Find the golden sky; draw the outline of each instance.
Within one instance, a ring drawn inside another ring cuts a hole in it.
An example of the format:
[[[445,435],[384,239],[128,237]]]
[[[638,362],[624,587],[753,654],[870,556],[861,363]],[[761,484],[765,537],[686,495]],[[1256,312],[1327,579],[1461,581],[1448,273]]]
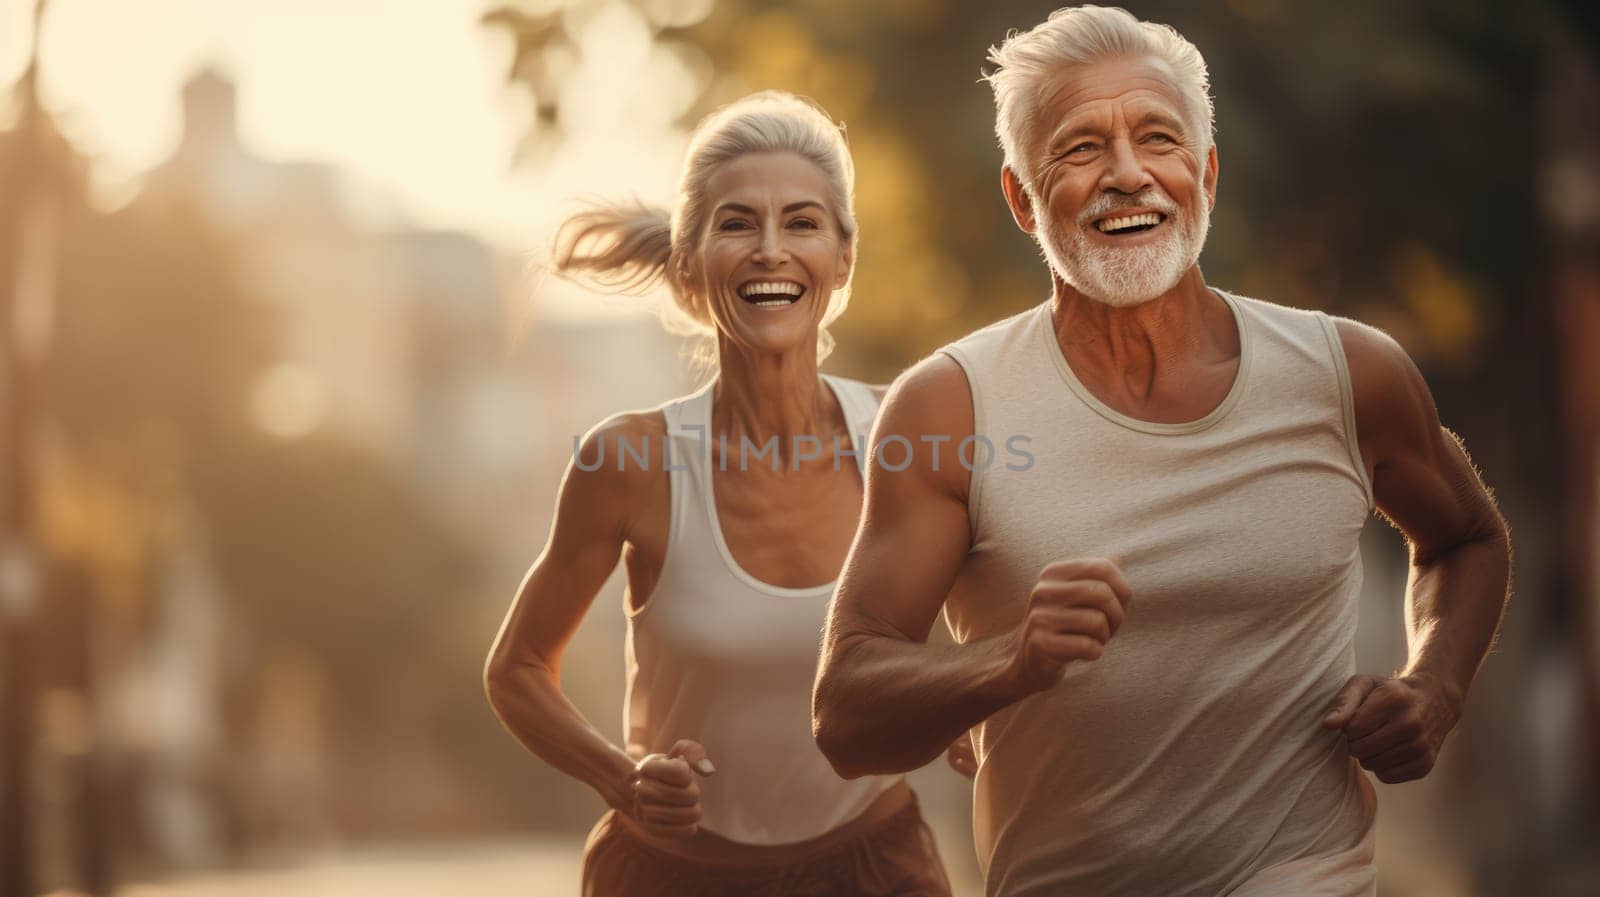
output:
[[[563,92],[570,140],[538,170],[511,171],[512,148],[527,126],[527,104],[503,85],[510,44],[478,24],[486,0],[52,0],[41,38],[42,93],[68,133],[95,158],[97,194],[110,206],[132,194],[139,174],[162,161],[179,140],[181,85],[201,66],[216,65],[237,81],[241,138],[252,151],[267,158],[323,161],[346,167],[394,197],[419,225],[471,230],[507,249],[524,252],[544,243],[556,216],[572,198],[595,193],[668,201],[684,144],[672,109],[686,107],[695,88],[690,70],[653,43],[649,27],[627,4],[612,2],[569,26],[582,60]],[[0,0],[0,83],[11,84],[24,65],[32,0]]]

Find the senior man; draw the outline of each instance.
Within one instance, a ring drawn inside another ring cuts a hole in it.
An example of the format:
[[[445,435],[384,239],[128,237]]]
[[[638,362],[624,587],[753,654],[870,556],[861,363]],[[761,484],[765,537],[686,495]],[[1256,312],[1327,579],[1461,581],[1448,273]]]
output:
[[[1381,332],[1352,321],[1233,295],[1208,287],[1197,264],[1219,182],[1205,64],[1197,49],[1174,31],[1112,8],[1067,8],[991,51],[1004,193],[1019,227],[1037,239],[1054,279],[1050,301],[967,336],[909,370],[893,387],[877,424],[877,439],[900,435],[917,447],[903,471],[871,464],[863,520],[834,598],[814,700],[815,731],[822,750],[843,776],[916,769],[971,732],[978,760],[973,827],[990,896],[1373,895],[1375,794],[1362,765],[1389,783],[1422,777],[1431,769],[1497,628],[1508,593],[1509,533],[1458,440],[1441,427],[1428,387],[1403,349]],[[1406,534],[1412,560],[1407,593],[1408,664],[1394,677],[1355,675],[1353,645],[1362,573],[1357,538],[1374,507]],[[925,643],[942,606],[957,644]]]

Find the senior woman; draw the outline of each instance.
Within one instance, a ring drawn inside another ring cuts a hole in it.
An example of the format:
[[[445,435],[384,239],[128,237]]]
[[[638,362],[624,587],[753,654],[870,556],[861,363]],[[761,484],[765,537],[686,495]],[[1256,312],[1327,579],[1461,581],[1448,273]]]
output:
[[[523,581],[488,659],[485,681],[492,706],[512,735],[545,762],[591,786],[610,806],[588,837],[582,891],[590,897],[674,895],[948,895],[947,879],[914,795],[900,776],[838,777],[812,740],[809,700],[827,602],[858,523],[869,434],[882,390],[817,371],[830,343],[824,328],[846,307],[856,240],[852,161],[840,128],[814,104],[788,94],[765,91],[708,116],[692,137],[673,212],[631,204],[593,208],[569,219],[558,234],[554,268],[609,288],[635,288],[665,281],[678,310],[714,340],[716,376],[706,387],[657,409],[615,415],[587,434],[564,479],[548,544]],[[626,744],[614,746],[566,699],[558,683],[561,654],[620,555],[626,565],[627,647]]]

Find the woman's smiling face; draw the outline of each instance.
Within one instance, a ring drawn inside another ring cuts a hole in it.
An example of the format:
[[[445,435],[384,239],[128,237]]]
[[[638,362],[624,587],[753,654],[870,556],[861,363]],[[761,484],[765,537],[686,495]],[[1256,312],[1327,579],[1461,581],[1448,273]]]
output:
[[[710,211],[689,276],[691,289],[703,296],[721,336],[744,348],[759,352],[782,353],[808,346],[814,354],[819,326],[833,292],[848,283],[853,254],[851,240],[841,231],[827,175],[812,162],[790,151],[746,154],[729,161],[716,170],[706,183],[706,205]]]

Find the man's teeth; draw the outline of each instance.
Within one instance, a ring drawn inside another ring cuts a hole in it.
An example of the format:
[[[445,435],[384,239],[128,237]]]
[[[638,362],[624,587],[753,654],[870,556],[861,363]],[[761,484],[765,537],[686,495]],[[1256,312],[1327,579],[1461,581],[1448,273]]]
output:
[[[1127,216],[1103,220],[1096,225],[1101,232],[1108,233],[1138,226],[1153,226],[1159,224],[1161,219],[1157,213],[1145,213],[1137,215]]]

